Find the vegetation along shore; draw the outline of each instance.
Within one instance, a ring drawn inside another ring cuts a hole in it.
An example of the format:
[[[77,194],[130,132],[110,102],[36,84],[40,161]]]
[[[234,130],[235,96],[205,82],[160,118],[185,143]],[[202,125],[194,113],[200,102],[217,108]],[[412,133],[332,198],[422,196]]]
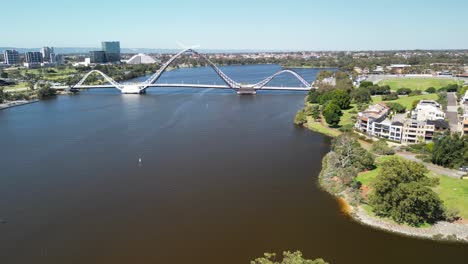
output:
[[[367,109],[369,105],[382,102],[391,109],[391,115],[411,113],[420,100],[434,100],[446,105],[447,92],[464,94],[466,87],[456,83],[441,84],[435,88],[426,87],[427,92],[421,92],[421,83],[413,81],[417,88],[407,87],[403,92],[397,83],[384,82],[377,84],[364,82],[358,87],[354,87],[345,72],[320,72],[317,79],[317,90],[311,90],[305,100],[305,106],[296,114],[294,123],[334,138],[331,150],[323,159],[319,182],[320,187],[338,198],[343,211],[359,223],[398,234],[431,239],[462,242],[468,242],[468,180],[464,180],[463,174],[456,170],[467,163],[468,155],[468,138],[457,133],[439,132],[429,141],[424,141],[414,144],[405,144],[387,139],[372,138],[355,130],[354,125],[357,121],[358,112]],[[406,79],[404,85],[412,85]]]

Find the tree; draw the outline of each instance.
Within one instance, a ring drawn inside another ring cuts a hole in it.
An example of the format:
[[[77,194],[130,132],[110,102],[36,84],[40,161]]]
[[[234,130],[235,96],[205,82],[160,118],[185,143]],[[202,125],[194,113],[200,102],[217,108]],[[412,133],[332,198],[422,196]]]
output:
[[[339,124],[342,113],[340,107],[333,101],[331,101],[325,106],[322,112],[324,117],[326,121],[329,125],[336,126]]]
[[[46,84],[46,85],[40,88],[37,92],[38,97],[41,99],[42,99],[56,95],[56,91],[53,89],[51,89],[49,84]]]
[[[430,87],[425,90],[428,94],[429,93],[432,94],[436,92],[437,91],[434,87]]]
[[[406,109],[406,107],[405,107],[399,103],[391,102],[390,103],[386,103],[387,106],[390,107],[390,110],[397,113],[405,113]]]
[[[362,88],[364,88],[369,87],[374,85],[373,82],[369,81],[364,81],[362,82],[361,82],[359,87]]]
[[[305,113],[304,109],[302,109],[297,112],[295,117],[294,122],[297,125],[302,125],[306,123],[307,121],[307,117]]]
[[[336,89],[331,92],[332,94],[332,99],[340,108],[341,109],[348,109],[350,105],[351,101],[351,98],[349,94],[346,90],[340,89]]]
[[[449,135],[451,134],[447,133],[443,135],[434,139],[434,145],[432,151],[432,163],[439,165],[444,167],[455,168],[468,164],[468,139],[466,136],[462,136],[455,134]]]
[[[1,71],[0,76],[0,78],[8,78],[8,73],[3,71]]]
[[[391,94],[386,94],[382,95],[382,100],[385,101],[396,100],[398,99],[398,95],[395,93],[389,93]]]
[[[353,90],[351,94],[351,96],[356,104],[366,104],[371,102],[372,100],[371,95],[369,89],[362,87],[362,83],[361,82],[361,87]]]
[[[318,259],[312,260],[304,259],[301,252],[299,251],[293,252],[285,251],[287,252],[283,252],[283,261],[279,262],[275,260],[277,254],[273,253],[266,253],[265,252],[264,257],[255,259],[254,261],[251,261],[251,264],[328,264],[322,259]]]
[[[0,88],[0,103],[3,103],[5,99],[5,96],[3,88]]]
[[[444,218],[444,211],[442,202],[436,193],[431,189],[439,183],[436,179],[431,179],[426,176],[427,170],[424,165],[416,162],[400,159],[402,158],[394,157],[382,163],[381,170],[377,176],[373,185],[373,191],[369,196],[369,203],[373,208],[373,210],[378,216],[389,217],[399,223],[406,223],[414,226],[418,226],[426,222],[433,223]]]
[[[412,91],[411,89],[407,88],[400,88],[398,89],[397,89],[396,93],[399,95],[407,95],[411,93]]]
[[[381,139],[377,141],[372,143],[371,150],[372,151],[377,154],[380,155],[390,155],[394,154],[394,150],[388,146],[387,142],[383,139]]]

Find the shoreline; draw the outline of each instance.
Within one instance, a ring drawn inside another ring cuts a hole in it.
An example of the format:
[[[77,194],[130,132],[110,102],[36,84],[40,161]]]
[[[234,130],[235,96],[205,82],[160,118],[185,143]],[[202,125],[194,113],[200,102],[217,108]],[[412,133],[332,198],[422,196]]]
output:
[[[6,103],[0,104],[0,110],[11,108],[24,105],[35,103],[40,101],[38,99],[34,99],[32,100],[22,100],[14,101]]]
[[[440,221],[429,227],[413,227],[411,226],[398,224],[388,219],[382,218],[370,214],[361,206],[364,204],[353,205],[346,199],[346,195],[336,194],[330,191],[322,184],[321,177],[323,169],[323,165],[322,165],[317,184],[323,190],[334,197],[334,198],[339,205],[341,212],[355,222],[364,226],[393,234],[415,238],[431,240],[440,242],[463,243],[468,243],[468,223],[452,223],[444,221]],[[313,126],[309,126],[309,122],[306,122],[302,127],[314,132],[333,138],[340,134],[340,131],[330,128],[324,127],[321,122],[317,122]],[[322,164],[326,156],[326,155],[322,158]],[[318,130],[317,125],[321,127]]]

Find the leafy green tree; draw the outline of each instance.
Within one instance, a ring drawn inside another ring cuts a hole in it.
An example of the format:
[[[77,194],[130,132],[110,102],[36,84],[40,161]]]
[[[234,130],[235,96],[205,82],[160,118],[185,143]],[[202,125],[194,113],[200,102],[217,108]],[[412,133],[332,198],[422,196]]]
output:
[[[399,98],[397,94],[395,93],[389,93],[391,94],[386,94],[382,95],[382,100],[384,101],[397,100]]]
[[[297,125],[302,125],[306,123],[307,121],[307,117],[305,112],[304,109],[299,110],[296,114],[296,115],[294,119],[294,123]]]
[[[8,73],[4,71],[1,71],[0,76],[0,78],[8,78]]]
[[[41,99],[42,99],[56,95],[56,91],[53,89],[51,89],[49,84],[46,84],[46,85],[38,89],[37,94],[38,98]]]
[[[377,176],[373,185],[373,191],[369,196],[369,203],[377,215],[385,217],[389,217],[399,223],[406,223],[414,226],[418,226],[426,222],[433,223],[444,218],[444,214],[443,203],[436,193],[431,189],[439,183],[436,179],[431,179],[426,176],[427,170],[424,165],[416,162],[400,159],[402,158],[394,157],[382,163],[381,170]]]
[[[331,92],[332,94],[332,99],[340,108],[341,109],[348,109],[350,105],[351,101],[351,98],[349,94],[346,90],[340,89],[336,89]]]
[[[0,103],[3,103],[5,99],[5,96],[3,88],[0,88]]]
[[[265,252],[264,257],[255,259],[254,261],[251,261],[251,264],[328,264],[322,259],[318,259],[312,260],[304,259],[301,252],[299,251],[293,252],[285,251],[287,252],[283,252],[283,260],[280,262],[276,261],[276,254],[274,253],[266,253]]]
[[[396,93],[399,95],[407,95],[411,93],[412,91],[411,89],[407,88],[400,88],[398,89],[397,89]]]
[[[397,113],[405,113],[406,109],[406,107],[405,107],[399,103],[389,102],[391,103],[386,103],[387,106],[390,107],[390,110]]]
[[[326,121],[329,125],[336,126],[339,124],[341,117],[342,113],[340,107],[333,101],[332,101],[327,104],[326,105],[323,110],[322,113]]]
[[[368,81],[365,81],[361,82],[359,87],[362,88],[366,88],[374,85],[373,82]]]
[[[436,93],[437,90],[433,87],[430,87],[425,90],[426,92],[431,94]]]
[[[351,94],[351,96],[355,103],[360,104],[367,104],[371,102],[372,100],[370,92],[366,87],[362,87],[362,83],[361,82],[361,87],[358,88],[353,90]]]
[[[388,146],[387,142],[383,139],[381,139],[377,141],[372,143],[371,150],[373,152],[379,155],[390,155],[394,154],[394,150]]]
[[[468,165],[468,137],[455,134],[451,134],[447,133],[443,135],[434,139],[434,143],[432,151],[432,163],[445,167],[453,168],[457,168],[464,165]]]

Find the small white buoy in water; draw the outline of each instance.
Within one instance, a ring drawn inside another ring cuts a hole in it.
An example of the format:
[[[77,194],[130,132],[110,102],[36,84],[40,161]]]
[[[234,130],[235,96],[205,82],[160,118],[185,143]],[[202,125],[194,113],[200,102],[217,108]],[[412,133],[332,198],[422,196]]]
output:
[[[140,157],[139,159],[139,163],[142,163],[142,159]]]

